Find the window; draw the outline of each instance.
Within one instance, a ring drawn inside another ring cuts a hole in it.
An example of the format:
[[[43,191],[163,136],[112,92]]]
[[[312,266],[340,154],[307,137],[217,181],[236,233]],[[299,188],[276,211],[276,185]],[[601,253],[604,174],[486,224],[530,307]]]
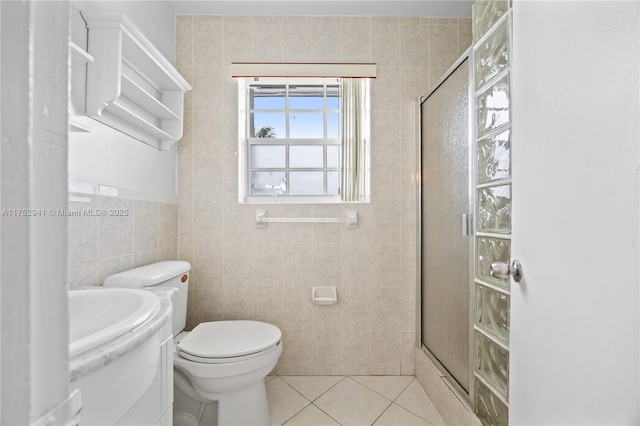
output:
[[[334,78],[247,78],[240,81],[240,202],[341,202],[341,183],[343,178],[342,155],[342,101],[341,80]]]

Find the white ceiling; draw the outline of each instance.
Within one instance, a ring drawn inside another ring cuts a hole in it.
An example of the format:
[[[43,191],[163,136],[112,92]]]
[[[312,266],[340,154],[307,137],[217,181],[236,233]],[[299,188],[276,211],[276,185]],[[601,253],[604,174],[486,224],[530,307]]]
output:
[[[278,16],[330,16],[334,15],[347,16],[392,16],[415,17],[470,17],[472,1],[460,0],[393,0],[389,1],[377,0],[345,0],[341,1],[297,0],[282,0],[278,1],[264,0],[240,0],[228,1],[206,0],[171,0],[177,14],[247,15]]]

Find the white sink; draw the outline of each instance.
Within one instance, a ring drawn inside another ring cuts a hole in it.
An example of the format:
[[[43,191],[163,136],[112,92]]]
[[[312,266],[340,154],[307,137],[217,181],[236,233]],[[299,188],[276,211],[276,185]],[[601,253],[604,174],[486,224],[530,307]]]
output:
[[[144,290],[117,288],[95,288],[69,291],[69,318],[70,326],[69,345],[70,359],[100,346],[128,332],[144,322],[156,313],[160,306],[160,299],[154,294]]]

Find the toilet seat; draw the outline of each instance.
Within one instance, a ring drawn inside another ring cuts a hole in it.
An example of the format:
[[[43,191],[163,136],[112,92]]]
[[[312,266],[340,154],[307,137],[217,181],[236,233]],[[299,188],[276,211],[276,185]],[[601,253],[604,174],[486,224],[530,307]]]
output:
[[[275,350],[281,341],[281,332],[277,327],[267,323],[256,321],[234,320],[230,321],[218,321],[201,323],[176,344],[177,355],[194,362],[209,364],[217,364],[238,362],[258,357]]]

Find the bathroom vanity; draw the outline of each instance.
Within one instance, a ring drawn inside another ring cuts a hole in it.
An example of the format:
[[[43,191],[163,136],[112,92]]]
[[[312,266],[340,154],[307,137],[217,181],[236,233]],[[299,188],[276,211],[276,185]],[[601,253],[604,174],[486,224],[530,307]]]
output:
[[[82,425],[172,425],[173,377],[171,319],[172,307],[170,297],[176,289],[166,288],[146,290],[93,288],[70,291],[70,385],[72,391],[80,389],[82,401]],[[151,295],[156,301],[141,302],[140,294],[148,300]],[[140,307],[147,302],[147,310]],[[74,302],[74,298],[84,298],[80,300]]]

